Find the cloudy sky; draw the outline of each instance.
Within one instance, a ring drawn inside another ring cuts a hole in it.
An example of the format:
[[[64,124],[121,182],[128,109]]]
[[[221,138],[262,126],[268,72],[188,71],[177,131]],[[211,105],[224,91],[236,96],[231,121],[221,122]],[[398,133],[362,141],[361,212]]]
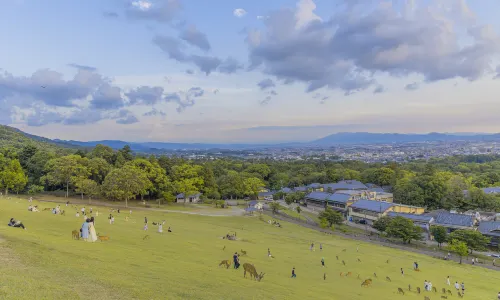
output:
[[[500,132],[500,52],[500,0],[275,0],[271,1],[251,0],[93,0],[79,1],[57,0],[1,0],[0,16],[0,122],[36,134],[53,138],[85,140],[118,139],[130,141],[215,142],[276,142],[312,140],[331,133],[350,131],[385,132]]]

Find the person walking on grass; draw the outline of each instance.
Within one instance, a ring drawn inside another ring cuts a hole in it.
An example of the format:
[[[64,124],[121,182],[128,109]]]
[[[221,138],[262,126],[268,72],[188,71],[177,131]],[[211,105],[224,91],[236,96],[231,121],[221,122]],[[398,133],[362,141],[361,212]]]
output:
[[[311,243],[310,250],[310,251],[314,251],[314,243]]]
[[[291,279],[292,278],[296,278],[295,268],[293,266],[292,271]]]
[[[449,287],[451,283],[450,282],[450,276],[447,276],[447,284]]]
[[[272,257],[270,250],[270,248],[268,248],[268,257]]]
[[[321,260],[322,267],[325,267],[325,260],[323,256]]]
[[[321,252],[323,248],[321,242],[320,245],[320,250]]]
[[[402,276],[404,276],[404,272],[403,268],[400,269],[401,271]]]
[[[456,282],[454,285],[454,286],[458,292],[460,288],[460,287],[457,281]]]
[[[465,287],[464,282],[462,282],[461,287],[462,291],[462,295],[465,295]]]
[[[147,231],[148,229],[148,225],[146,222],[143,228],[144,231]]]

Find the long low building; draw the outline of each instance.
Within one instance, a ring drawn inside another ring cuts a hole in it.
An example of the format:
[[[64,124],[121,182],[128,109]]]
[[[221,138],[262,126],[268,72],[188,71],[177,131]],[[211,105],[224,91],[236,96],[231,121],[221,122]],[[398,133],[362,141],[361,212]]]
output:
[[[420,207],[405,205],[380,201],[366,200],[360,200],[355,202],[349,206],[349,221],[358,221],[363,220],[370,224],[377,220],[381,217],[386,215],[390,212],[418,215],[425,213],[425,208]]]

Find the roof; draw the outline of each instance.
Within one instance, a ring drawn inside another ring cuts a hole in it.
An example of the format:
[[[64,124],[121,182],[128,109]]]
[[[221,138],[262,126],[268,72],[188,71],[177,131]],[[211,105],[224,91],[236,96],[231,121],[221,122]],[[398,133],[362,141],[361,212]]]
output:
[[[382,188],[380,187],[376,187],[374,188],[370,188],[370,191],[378,193],[383,193],[386,191]]]
[[[482,189],[484,193],[489,194],[493,194],[500,193],[500,187],[491,187],[487,188],[484,188]]]
[[[384,212],[388,209],[395,205],[395,204],[386,202],[367,200],[360,200],[356,202],[355,202],[350,206],[353,208],[362,209],[375,212]]]
[[[252,200],[254,201],[250,201],[249,204],[249,205],[254,206],[260,202],[258,201]]]
[[[330,188],[334,190],[360,190],[367,189],[367,186],[360,182],[355,180],[349,180],[347,181],[340,181],[336,183],[324,184],[323,187],[325,189]]]
[[[259,192],[258,195],[259,197],[263,197],[272,196],[274,195],[274,192]]]
[[[403,217],[409,219],[413,221],[426,222],[430,222],[433,218],[432,216],[428,215],[420,215],[404,213],[393,212],[389,212],[387,215],[390,217],[399,217],[397,216]]]
[[[321,187],[321,184],[319,183],[312,183],[310,184],[306,187],[313,188],[317,188]]]
[[[439,212],[435,218],[435,222],[436,224],[445,225],[460,226],[465,227],[472,227],[474,223],[474,220],[473,216],[460,214],[456,214],[447,212]]]
[[[339,193],[333,193],[335,194],[331,194],[327,197],[327,201],[330,202],[335,202],[346,203],[350,198],[351,200],[351,195],[347,194]]]
[[[480,222],[478,229],[478,231],[485,235],[500,237],[500,222],[496,221],[488,221],[484,222]]]
[[[245,211],[250,212],[258,211],[259,210],[254,207],[249,207],[245,209]]]
[[[364,191],[356,190],[338,190],[340,191],[336,191],[335,194],[339,194],[356,195],[360,195],[364,193]]]
[[[312,192],[306,196],[306,198],[315,200],[324,201],[332,194],[324,192]]]
[[[289,193],[293,191],[289,188],[287,187],[286,187],[284,189],[283,187],[280,191],[284,193]]]
[[[187,197],[197,197],[201,196],[201,193],[198,193],[190,195]],[[181,193],[177,195],[176,198],[179,199],[184,198],[184,193]]]
[[[295,186],[294,191],[307,191],[308,188],[305,186],[298,186],[300,187],[296,187]]]

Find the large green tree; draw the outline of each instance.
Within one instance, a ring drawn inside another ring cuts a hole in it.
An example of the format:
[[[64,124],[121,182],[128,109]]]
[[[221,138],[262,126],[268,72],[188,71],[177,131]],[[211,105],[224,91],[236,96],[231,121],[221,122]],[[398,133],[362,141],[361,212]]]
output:
[[[438,247],[441,247],[442,243],[446,242],[448,238],[447,228],[440,226],[432,226],[430,230],[432,235],[433,236],[435,241],[438,243]]]
[[[343,216],[338,212],[330,208],[327,208],[319,214],[319,219],[324,221],[328,223],[329,227],[330,227],[334,224],[339,225],[340,223],[341,225],[344,220]]]
[[[464,242],[467,246],[471,253],[474,251],[485,251],[488,243],[490,242],[490,238],[483,235],[478,231],[472,230],[457,230],[449,234],[449,240],[456,240]]]
[[[265,186],[265,183],[260,179],[256,177],[252,177],[250,178],[246,178],[243,182],[243,183],[245,190],[245,194],[257,199],[259,191]]]
[[[69,188],[71,181],[74,177],[88,177],[88,170],[82,163],[82,158],[77,155],[69,155],[49,160],[45,166],[45,170],[47,173],[44,177],[45,180],[51,184],[56,185],[61,184],[65,186],[66,190],[66,197],[70,196],[69,195]]]
[[[448,249],[449,251],[457,254],[460,258],[460,264],[462,264],[462,259],[463,257],[468,255],[468,251],[467,244],[462,241],[458,240],[451,240],[449,244]]]
[[[414,224],[411,220],[401,217],[395,217],[389,223],[386,228],[386,232],[389,236],[401,239],[405,243],[411,243],[412,240],[422,240],[422,229]]]
[[[18,159],[12,159],[4,157],[0,153],[0,188],[4,190],[6,196],[9,190],[13,190],[19,193],[26,185],[28,180],[22,168]]]
[[[144,171],[133,166],[128,165],[121,168],[113,169],[105,178],[102,188],[105,195],[113,199],[125,201],[125,206],[128,207],[128,200],[132,199],[139,195],[144,191],[151,187],[151,183]]]

